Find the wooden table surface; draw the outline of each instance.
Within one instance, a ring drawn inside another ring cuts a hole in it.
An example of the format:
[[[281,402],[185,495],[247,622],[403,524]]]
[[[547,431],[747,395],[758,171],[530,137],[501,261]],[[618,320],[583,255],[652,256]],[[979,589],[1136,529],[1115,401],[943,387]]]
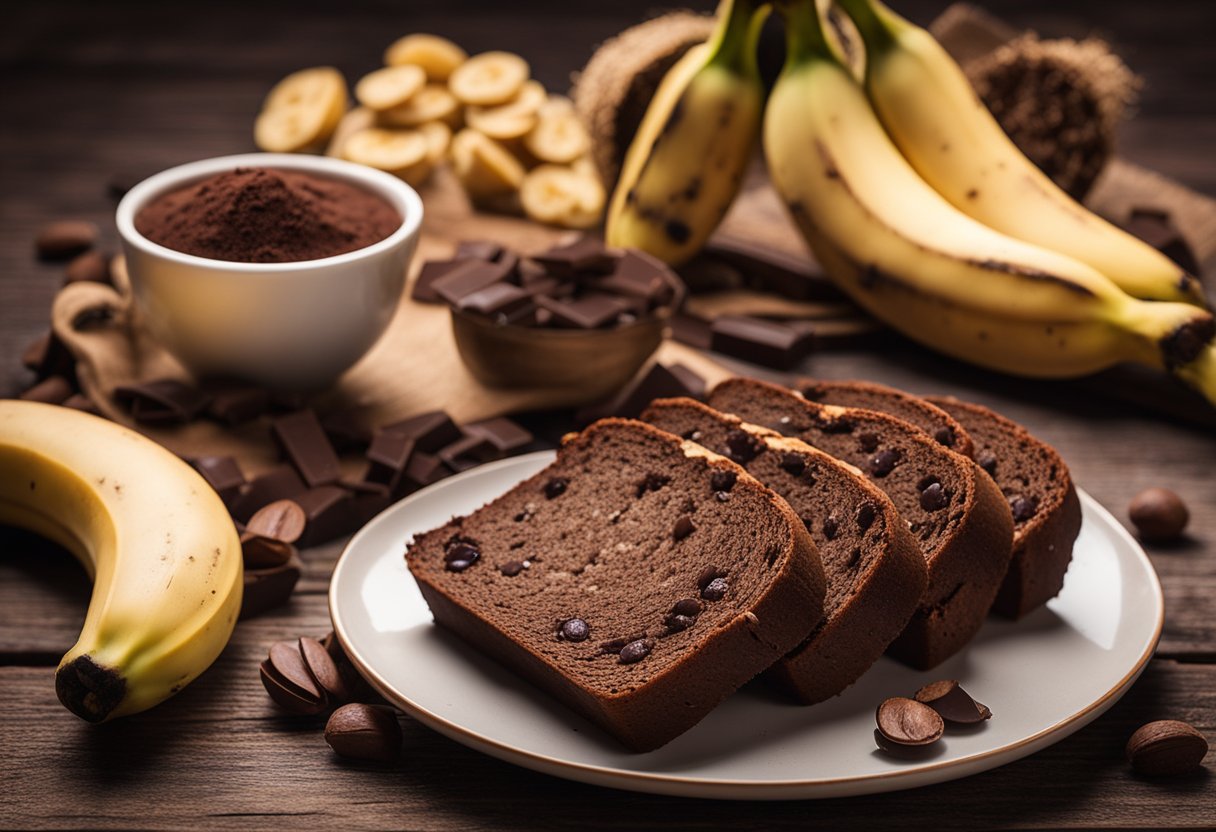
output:
[[[0,529],[0,777],[0,827],[131,827],[280,828],[294,821],[314,827],[446,829],[767,828],[987,828],[1204,827],[1216,820],[1216,759],[1198,777],[1158,783],[1131,776],[1122,759],[1122,746],[1136,726],[1158,717],[1186,720],[1216,738],[1216,437],[1070,388],[999,379],[901,343],[883,353],[861,352],[814,356],[803,370],[831,377],[869,377],[921,392],[951,393],[989,403],[1060,448],[1079,484],[1121,519],[1131,496],[1146,486],[1166,485],[1184,496],[1193,512],[1189,537],[1176,545],[1148,550],[1164,584],[1167,609],[1161,648],[1140,681],[1109,713],[1068,739],[1027,759],[960,781],[908,792],[814,803],[721,803],[612,791],[537,775],[466,749],[403,717],[405,754],[392,769],[346,764],[333,759],[317,728],[279,715],[261,689],[256,668],[272,641],[329,630],[324,592],[339,544],[304,552],[308,572],[289,608],[241,624],[221,660],[181,695],[146,714],[94,728],[77,720],[55,700],[52,669],[78,633],[89,593],[87,579],[66,554],[16,530]],[[61,268],[33,262],[30,245],[36,229],[48,220],[81,216],[102,223],[114,245],[107,181],[116,174],[139,176],[187,160],[249,150],[252,118],[268,85],[299,66],[332,62],[353,78],[375,67],[385,43],[403,32],[433,30],[452,36],[473,51],[502,47],[526,54],[542,82],[559,90],[596,42],[640,17],[651,2],[481,3],[450,1],[409,3],[129,5],[45,2],[6,8],[0,41],[0,395],[14,395],[29,379],[17,360],[23,346],[44,329]],[[989,6],[1007,20],[1054,36],[1104,32],[1147,80],[1139,115],[1122,133],[1125,156],[1216,195],[1216,104],[1211,92],[1216,76],[1210,41],[1216,15],[1205,3],[1002,1]],[[897,2],[919,21],[932,19],[944,2]]]

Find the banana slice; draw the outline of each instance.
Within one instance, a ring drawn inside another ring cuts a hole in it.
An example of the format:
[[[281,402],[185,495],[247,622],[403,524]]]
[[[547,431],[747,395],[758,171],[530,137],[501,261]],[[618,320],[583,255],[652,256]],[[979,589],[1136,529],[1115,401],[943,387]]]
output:
[[[448,82],[449,89],[462,103],[479,106],[494,106],[508,103],[518,95],[530,75],[529,64],[516,54],[499,51],[492,51],[477,55],[469,59],[452,73]]]
[[[255,123],[255,141],[260,149],[271,152],[295,152],[312,148],[325,142],[334,131],[346,110],[347,92],[345,79],[338,70],[331,67],[318,67],[295,72],[283,79],[271,90]]]
[[[586,229],[595,226],[601,218],[605,201],[605,191],[597,178],[581,174],[568,167],[553,165],[542,165],[529,172],[525,177],[519,193],[523,209],[528,217],[539,222],[575,229]]]
[[[433,165],[440,163],[446,155],[452,138],[452,129],[442,122],[431,122],[421,125],[418,129],[423,135],[427,142],[427,160]]]
[[[401,65],[381,68],[366,75],[355,86],[355,98],[363,105],[377,111],[386,110],[404,104],[416,95],[425,85],[427,78],[426,74],[420,67],[413,65]]]
[[[346,140],[343,150],[344,156],[347,160],[396,174],[405,171],[426,161],[428,154],[428,143],[425,135],[418,130],[370,128],[352,135]]]
[[[518,96],[509,103],[494,107],[469,106],[465,111],[465,119],[469,126],[496,140],[507,141],[521,138],[530,132],[537,123],[537,114],[546,101],[546,93],[544,88],[538,81],[530,80],[524,84]]]
[[[591,150],[590,136],[581,121],[572,109],[564,106],[559,101],[542,108],[536,127],[523,139],[526,149],[540,161],[558,164],[570,164]]]
[[[498,142],[471,128],[466,128],[456,135],[451,141],[450,154],[454,171],[468,194],[474,201],[510,194],[518,190],[524,180],[525,171],[521,163]]]
[[[390,66],[411,65],[421,67],[430,82],[446,82],[454,70],[468,59],[467,53],[453,42],[440,36],[419,33],[405,36],[397,40],[385,52],[385,63]]]
[[[325,154],[330,157],[344,158],[343,149],[347,140],[353,135],[376,125],[375,112],[365,107],[354,107],[343,116],[330,139]]]
[[[378,112],[378,119],[383,126],[415,128],[427,122],[440,121],[455,129],[461,122],[461,108],[456,98],[442,84],[427,84],[408,101],[403,104]]]

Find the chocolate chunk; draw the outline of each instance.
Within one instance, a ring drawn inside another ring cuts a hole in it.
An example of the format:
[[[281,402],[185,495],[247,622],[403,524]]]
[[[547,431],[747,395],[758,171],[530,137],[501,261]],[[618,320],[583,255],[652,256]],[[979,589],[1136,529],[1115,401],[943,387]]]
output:
[[[749,286],[797,300],[842,300],[843,296],[833,283],[805,257],[790,254],[753,241],[718,235],[712,242],[704,247],[702,254],[734,266],[742,273]]]
[[[529,291],[508,283],[495,283],[462,297],[457,305],[460,310],[486,317],[501,325],[518,324],[534,309],[533,296]]]
[[[671,338],[681,343],[703,350],[710,350],[712,342],[712,332],[710,323],[702,318],[683,313],[676,313],[669,318],[668,323]]]
[[[704,586],[701,591],[701,597],[706,600],[711,602],[721,600],[726,594],[728,590],[728,583],[724,577],[715,577]]]
[[[693,626],[696,621],[695,617],[675,613],[667,615],[664,619],[664,626],[671,632],[677,632],[686,630]]]
[[[998,461],[996,455],[989,450],[985,450],[980,452],[976,459],[978,465],[991,476],[995,476]]]
[[[358,411],[352,407],[329,411],[318,416],[321,426],[336,452],[362,451],[368,447],[372,439],[372,431],[368,429]]]
[[[644,659],[650,654],[654,647],[654,640],[646,638],[627,643],[621,650],[619,654],[619,664],[630,664],[638,662]]]
[[[926,511],[931,512],[939,510],[948,504],[948,497],[944,489],[940,483],[935,482],[930,484],[921,492],[919,501],[922,508]]]
[[[100,237],[100,231],[94,223],[85,221],[67,220],[52,222],[42,227],[38,232],[35,239],[35,248],[38,258],[44,260],[66,260],[80,254],[96,245]]]
[[[1027,521],[1034,516],[1037,510],[1037,499],[1032,496],[1015,495],[1009,498],[1010,507],[1013,517],[1015,523]]]
[[[991,718],[992,714],[988,708],[972,699],[959,684],[956,680],[941,680],[925,685],[915,693],[915,700],[930,706],[946,721],[961,724],[973,724]]]
[[[559,628],[559,637],[565,640],[575,642],[581,642],[587,640],[590,635],[590,627],[582,618],[571,618],[562,622]]]
[[[434,282],[456,271],[469,262],[467,258],[455,258],[450,260],[433,260],[424,262],[412,287],[411,298],[417,302],[426,303],[440,303],[442,300],[435,291]]]
[[[399,758],[402,741],[401,729],[394,711],[387,708],[358,703],[349,703],[335,710],[326,723],[324,735],[326,741],[338,756],[350,759],[386,764],[391,764]]]
[[[1165,541],[1175,539],[1182,535],[1189,521],[1189,511],[1185,503],[1176,493],[1164,488],[1151,488],[1136,494],[1129,507],[1129,516],[1143,541]]]
[[[810,337],[787,325],[749,316],[722,316],[711,324],[712,341],[711,346],[714,351],[776,369],[790,369],[811,351],[812,341]]]
[[[265,570],[277,568],[288,564],[297,551],[294,545],[268,537],[263,537],[244,529],[240,535],[244,566],[248,570]]]
[[[297,469],[308,486],[314,487],[335,482],[342,476],[339,459],[323,430],[314,412],[310,410],[301,410],[291,414],[274,419],[271,425],[272,432],[284,453]]]
[[[833,514],[824,520],[822,530],[825,538],[830,541],[834,539],[837,535],[839,530],[839,522]]]
[[[949,426],[943,426],[936,429],[933,435],[935,440],[940,444],[946,447],[954,447],[956,440],[954,432]]]
[[[183,423],[195,418],[208,405],[209,397],[196,387],[174,379],[162,379],[152,381],[116,387],[113,394],[116,402],[124,406],[135,420],[140,423],[163,425]]]
[[[416,441],[403,433],[391,430],[381,430],[376,432],[366,454],[370,464],[364,480],[384,485],[390,489],[396,488],[414,450]]]
[[[1168,212],[1146,207],[1133,207],[1126,226],[1126,230],[1160,251],[1191,275],[1199,275],[1199,264],[1193,250],[1181,233],[1173,223]]]
[[[722,570],[715,566],[707,566],[700,571],[697,580],[697,586],[699,590],[704,590],[713,579],[725,576],[726,573]]]
[[[510,276],[511,267],[501,264],[471,259],[462,261],[442,275],[430,281],[430,289],[438,298],[454,306],[458,305],[465,297],[494,284],[505,282]]]
[[[543,492],[546,498],[552,500],[566,492],[569,482],[568,478],[559,477],[555,477],[548,480],[543,487]]]
[[[111,256],[105,252],[95,251],[88,251],[79,255],[69,263],[65,271],[64,285],[81,282],[91,282],[112,285],[111,270]]]
[[[483,436],[467,435],[440,450],[438,456],[448,467],[457,472],[468,470],[494,457],[494,449],[490,442]]]
[[[226,505],[230,505],[237,497],[246,480],[236,460],[229,456],[204,456],[188,459],[191,465],[217,493]]]
[[[730,492],[737,481],[737,475],[734,471],[714,470],[710,479],[711,490],[715,492]]]
[[[677,519],[672,532],[673,539],[678,542],[686,538],[695,531],[695,525],[690,516],[684,515]]]
[[[577,299],[571,300],[562,300],[540,296],[535,299],[538,306],[550,312],[554,326],[584,329],[595,329],[616,323],[618,316],[631,309],[630,304],[616,296],[600,293],[587,293]]]
[[[451,472],[438,456],[416,449],[410,458],[405,471],[405,479],[416,487],[424,487],[435,483],[449,476]]]
[[[508,418],[502,417],[464,424],[464,431],[467,435],[483,438],[493,449],[493,458],[498,458],[516,452],[532,443],[534,439],[532,434],[516,422]]]
[[[640,312],[644,313],[656,306],[669,304],[673,298],[674,291],[670,281],[670,272],[663,263],[633,250],[626,250],[617,262],[613,271],[595,282],[595,286],[600,290],[636,298],[643,301]]]
[[[266,569],[244,569],[244,588],[240,616],[242,620],[252,617],[285,604],[289,599],[303,571],[303,566],[294,548],[290,546],[290,554],[288,562],[278,567]]]
[[[248,521],[259,508],[276,500],[292,498],[303,492],[307,486],[292,466],[281,464],[262,473],[251,479],[230,507],[233,517],[242,522]]]
[[[864,534],[871,526],[877,515],[877,510],[873,504],[868,502],[863,502],[858,508],[856,512],[856,521],[860,531]]]
[[[454,572],[461,572],[469,568],[480,559],[481,555],[480,551],[468,542],[462,541],[455,541],[446,548],[444,559],[445,569]]]
[[[607,251],[599,240],[590,236],[584,236],[569,244],[555,247],[532,256],[533,260],[543,266],[552,275],[559,277],[571,277],[580,273],[593,273],[608,274],[616,265],[616,258],[611,252]]]
[[[868,461],[868,473],[875,478],[883,478],[891,473],[902,458],[902,453],[896,448],[886,448],[877,453]]]
[[[704,605],[698,599],[689,597],[681,599],[674,604],[671,611],[674,614],[683,616],[694,617],[698,615],[702,612]]]
[[[300,541],[301,546],[313,546],[352,533],[358,526],[360,516],[356,513],[352,495],[348,490],[334,485],[325,485],[307,490],[294,498],[302,510],[306,520],[306,526]]]
[[[1134,732],[1126,745],[1126,756],[1136,773],[1151,777],[1164,777],[1185,775],[1197,770],[1200,766],[1209,749],[1208,742],[1201,732],[1187,723],[1175,720],[1161,720],[1146,724]]]
[[[575,415],[575,421],[579,424],[586,424],[606,416],[617,416],[623,418],[637,418],[652,401],[659,398],[696,397],[696,393],[687,386],[685,376],[676,374],[673,369],[655,362],[642,374],[636,377],[608,402],[580,410]]]
[[[456,259],[466,259],[470,258],[488,261],[497,261],[505,251],[504,247],[494,242],[486,240],[474,240],[472,241],[461,241],[457,246],[455,253]]]
[[[726,438],[726,456],[740,465],[745,465],[753,460],[763,452],[765,447],[761,441],[743,429],[731,429]]]
[[[394,423],[384,426],[383,430],[395,431],[413,439],[416,449],[432,453],[462,438],[463,433],[451,418],[444,411],[431,411]]]
[[[878,730],[884,739],[897,745],[906,746],[922,746],[930,744],[940,739],[944,731],[944,724],[941,716],[929,706],[913,699],[902,697],[893,697],[883,702],[876,711],[876,721]]]
[[[19,398],[23,400],[51,404],[61,404],[69,398],[75,392],[72,384],[68,379],[61,376],[50,376],[21,393]]]
[[[858,444],[861,451],[867,453],[873,453],[878,447],[879,443],[879,439],[876,434],[869,432],[858,434]]]
[[[806,458],[801,454],[790,452],[783,452],[781,456],[779,464],[782,469],[792,475],[797,476],[803,473],[806,468],[807,464]]]
[[[529,561],[513,560],[500,565],[499,570],[504,576],[513,577],[528,569],[530,565]]]
[[[786,324],[799,333],[810,339],[810,351],[839,350],[874,346],[884,334],[883,325],[874,319],[867,317],[850,317],[818,320],[792,320]]]
[[[241,386],[215,390],[211,392],[211,399],[206,410],[208,416],[228,426],[234,426],[246,423],[266,413],[270,406],[270,393],[263,388],[251,386]]]

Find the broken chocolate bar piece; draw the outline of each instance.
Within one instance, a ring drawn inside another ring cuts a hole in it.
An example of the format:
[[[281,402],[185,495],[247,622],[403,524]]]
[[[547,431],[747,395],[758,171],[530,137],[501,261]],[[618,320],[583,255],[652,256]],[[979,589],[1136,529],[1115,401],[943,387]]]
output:
[[[230,512],[235,519],[242,522],[248,521],[257,510],[266,505],[277,500],[293,498],[305,490],[307,486],[294,467],[287,464],[280,464],[253,477],[246,485],[230,507]]]
[[[466,424],[463,429],[467,435],[483,437],[493,447],[494,459],[516,452],[530,444],[534,439],[532,434],[516,422],[504,417],[500,417]]]
[[[775,369],[791,369],[811,351],[813,340],[811,334],[785,324],[747,316],[724,316],[714,321],[711,326],[712,336],[711,348],[715,351]]]
[[[414,440],[416,449],[432,453],[460,439],[463,435],[460,429],[445,411],[430,411],[383,427],[382,430],[398,432]]]
[[[160,379],[147,382],[118,386],[114,391],[114,400],[126,408],[134,420],[141,423],[163,425],[184,423],[193,419],[205,408],[209,401],[209,396],[196,387],[175,379]]]
[[[204,456],[188,459],[189,463],[208,483],[217,493],[226,505],[231,505],[238,496],[246,479],[236,460],[230,456]]]
[[[486,261],[469,259],[461,262],[459,266],[432,282],[431,287],[437,296],[451,305],[458,305],[464,297],[492,285],[507,280],[512,270],[510,266]]]
[[[520,321],[534,309],[532,294],[527,290],[509,283],[495,283],[463,297],[458,304],[458,309],[487,317],[499,324],[511,324]]]
[[[646,302],[643,312],[652,307],[672,302],[673,289],[666,278],[666,267],[659,262],[633,251],[627,250],[618,260],[614,269],[610,274],[595,281],[594,285],[601,291],[608,290],[618,294],[641,299]]]
[[[669,319],[670,335],[674,340],[698,349],[706,350],[710,349],[712,341],[712,334],[710,322],[701,318],[683,313],[676,313]]]
[[[569,244],[552,248],[544,252],[532,256],[533,260],[545,267],[550,274],[560,277],[571,277],[581,273],[595,273],[606,274],[613,270],[616,260],[612,253],[606,250],[601,241],[591,236],[584,236]]]
[[[485,240],[474,240],[472,241],[463,241],[458,244],[455,253],[456,259],[469,258],[495,262],[505,251],[504,247],[494,242]]]
[[[484,436],[474,435],[467,435],[439,451],[438,456],[447,467],[456,472],[465,471],[493,458],[494,452],[494,446]]]
[[[390,491],[394,490],[397,486],[415,447],[415,440],[404,433],[393,430],[379,430],[375,435],[366,453],[370,464],[364,478],[365,482],[383,485]]]
[[[637,418],[654,399],[681,397],[699,398],[704,392],[705,380],[685,366],[678,372],[656,362],[647,370],[637,376],[609,401],[580,410],[575,415],[576,424],[584,425],[603,417],[614,416],[625,418]]]
[[[631,311],[631,304],[619,297],[613,295],[594,293],[588,293],[575,300],[557,300],[542,296],[536,298],[536,303],[551,314],[554,325],[568,328],[593,329],[616,323],[621,314]]]
[[[331,411],[319,416],[321,426],[336,451],[341,452],[362,450],[368,446],[372,438],[371,432],[367,429],[355,410],[350,408]]]
[[[411,456],[405,472],[405,479],[412,487],[421,487],[435,483],[450,475],[451,471],[437,455],[416,449]]]
[[[842,300],[843,294],[807,257],[795,255],[754,242],[733,237],[718,236],[702,250],[705,256],[721,260],[737,268],[748,286],[796,300]]]
[[[212,391],[211,400],[206,410],[207,415],[230,427],[248,422],[266,413],[270,406],[270,394],[263,388],[251,386],[240,386],[220,389]]]
[[[347,489],[332,485],[324,485],[304,492],[293,499],[303,509],[306,518],[305,529],[298,545],[306,547],[322,543],[353,532],[357,528],[358,518],[351,493]]]
[[[272,423],[272,432],[286,456],[293,464],[309,488],[336,482],[342,473],[339,460],[313,410],[301,410],[294,413],[277,418]]]

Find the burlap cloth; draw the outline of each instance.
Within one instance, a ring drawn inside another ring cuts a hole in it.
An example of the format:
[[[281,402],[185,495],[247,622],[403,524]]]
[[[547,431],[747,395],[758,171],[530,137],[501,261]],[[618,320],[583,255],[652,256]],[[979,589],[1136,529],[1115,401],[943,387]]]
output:
[[[521,390],[490,389],[476,381],[461,364],[452,336],[447,308],[411,302],[406,293],[384,338],[328,392],[309,403],[320,411],[349,408],[365,426],[374,427],[432,409],[443,409],[462,422],[527,411],[589,404],[586,390],[578,388]],[[112,392],[121,385],[162,378],[191,378],[182,366],[148,336],[132,303],[122,260],[115,265],[116,290],[100,284],[78,283],[66,287],[54,301],[53,330],[74,354],[81,388],[110,419],[131,425],[128,415],[113,403]],[[1087,202],[1092,209],[1116,221],[1125,221],[1133,207],[1167,210],[1209,272],[1216,252],[1216,202],[1152,172],[1117,159],[1107,167]],[[561,233],[518,218],[474,213],[449,173],[441,170],[422,191],[426,213],[413,271],[427,259],[447,258],[461,239],[490,239],[524,252],[542,250],[561,238]],[[261,420],[233,430],[202,420],[174,428],[134,427],[182,455],[221,454],[235,456],[248,474],[274,464],[279,454]],[[722,233],[790,252],[808,253],[773,191],[760,177],[748,188],[723,223]],[[961,4],[949,8],[933,26],[938,38],[963,61],[989,51],[1018,33],[983,13]],[[696,312],[711,317],[728,312],[820,316],[822,304],[804,304],[748,291],[695,298]],[[713,383],[729,375],[725,367],[692,348],[668,340],[655,355],[656,361],[685,364]],[[83,313],[103,307],[110,310],[111,319],[79,328],[73,326]]]

